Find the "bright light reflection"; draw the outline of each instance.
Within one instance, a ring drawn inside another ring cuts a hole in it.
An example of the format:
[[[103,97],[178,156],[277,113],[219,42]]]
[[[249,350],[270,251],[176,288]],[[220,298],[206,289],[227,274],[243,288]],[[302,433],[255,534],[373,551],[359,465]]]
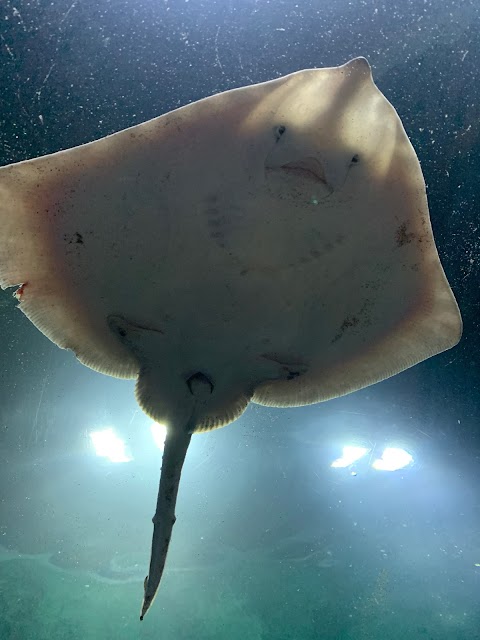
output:
[[[342,457],[335,460],[331,463],[331,467],[338,468],[344,468],[349,466],[369,452],[368,448],[356,446],[347,446],[342,448]]]
[[[112,428],[108,428],[101,431],[91,432],[90,435],[96,454],[99,456],[108,458],[112,462],[118,463],[131,461],[133,459],[125,453],[125,443],[117,436]]]
[[[383,453],[381,458],[374,461],[372,467],[378,470],[393,471],[404,468],[413,462],[413,458],[409,453],[402,449],[396,448],[386,448]]]
[[[158,448],[163,451],[164,447],[164,443],[166,436],[166,425],[158,423],[153,423],[151,426],[151,431],[153,439]]]

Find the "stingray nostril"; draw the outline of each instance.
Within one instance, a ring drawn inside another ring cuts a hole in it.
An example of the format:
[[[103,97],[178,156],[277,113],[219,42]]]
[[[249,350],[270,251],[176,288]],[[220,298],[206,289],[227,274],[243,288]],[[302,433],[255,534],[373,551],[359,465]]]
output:
[[[286,126],[282,124],[283,125],[278,125],[275,129],[275,139],[277,143],[282,136],[283,136],[286,131]]]

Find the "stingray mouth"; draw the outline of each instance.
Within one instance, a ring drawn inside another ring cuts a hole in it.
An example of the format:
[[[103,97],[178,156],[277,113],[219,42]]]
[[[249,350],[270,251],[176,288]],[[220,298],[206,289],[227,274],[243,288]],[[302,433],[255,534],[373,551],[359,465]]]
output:
[[[316,204],[332,195],[334,189],[327,178],[324,166],[316,157],[307,156],[284,164],[280,164],[266,165],[266,179],[269,185],[270,190],[276,195],[282,194],[282,199],[290,197],[293,201],[297,201],[299,197],[307,198],[309,202]]]
[[[307,157],[300,160],[294,161],[283,165],[279,168],[288,174],[299,178],[317,183],[319,182],[325,184],[330,190],[325,174],[323,166],[316,158],[311,157]]]

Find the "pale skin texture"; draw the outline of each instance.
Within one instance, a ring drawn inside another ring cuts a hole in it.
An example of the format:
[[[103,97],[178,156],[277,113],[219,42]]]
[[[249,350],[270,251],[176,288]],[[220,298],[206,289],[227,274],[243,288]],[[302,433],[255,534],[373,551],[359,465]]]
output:
[[[19,307],[39,329],[60,347],[71,349],[83,364],[108,375],[137,378],[136,396],[140,406],[151,418],[168,426],[153,533],[151,562],[140,617],[146,614],[160,584],[172,532],[179,481],[191,433],[227,425],[241,415],[250,400],[272,406],[305,405],[348,393],[389,377],[456,344],[462,332],[461,316],[441,266],[432,233],[423,177],[418,160],[396,112],[374,84],[367,61],[358,58],[341,67],[301,71],[276,80],[215,95],[135,127],[81,147],[0,169],[0,286],[18,286]]]

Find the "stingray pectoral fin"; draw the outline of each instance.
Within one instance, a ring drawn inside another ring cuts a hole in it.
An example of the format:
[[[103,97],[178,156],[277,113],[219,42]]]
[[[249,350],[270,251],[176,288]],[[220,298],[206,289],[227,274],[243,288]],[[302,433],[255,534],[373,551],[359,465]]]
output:
[[[160,482],[157,500],[156,511],[152,521],[154,525],[149,572],[144,583],[144,597],[139,620],[143,619],[154,599],[160,583],[164,569],[174,523],[176,519],[175,514],[175,508],[182,468],[191,438],[190,425],[185,425],[180,428],[170,427],[167,431],[164,448]]]

